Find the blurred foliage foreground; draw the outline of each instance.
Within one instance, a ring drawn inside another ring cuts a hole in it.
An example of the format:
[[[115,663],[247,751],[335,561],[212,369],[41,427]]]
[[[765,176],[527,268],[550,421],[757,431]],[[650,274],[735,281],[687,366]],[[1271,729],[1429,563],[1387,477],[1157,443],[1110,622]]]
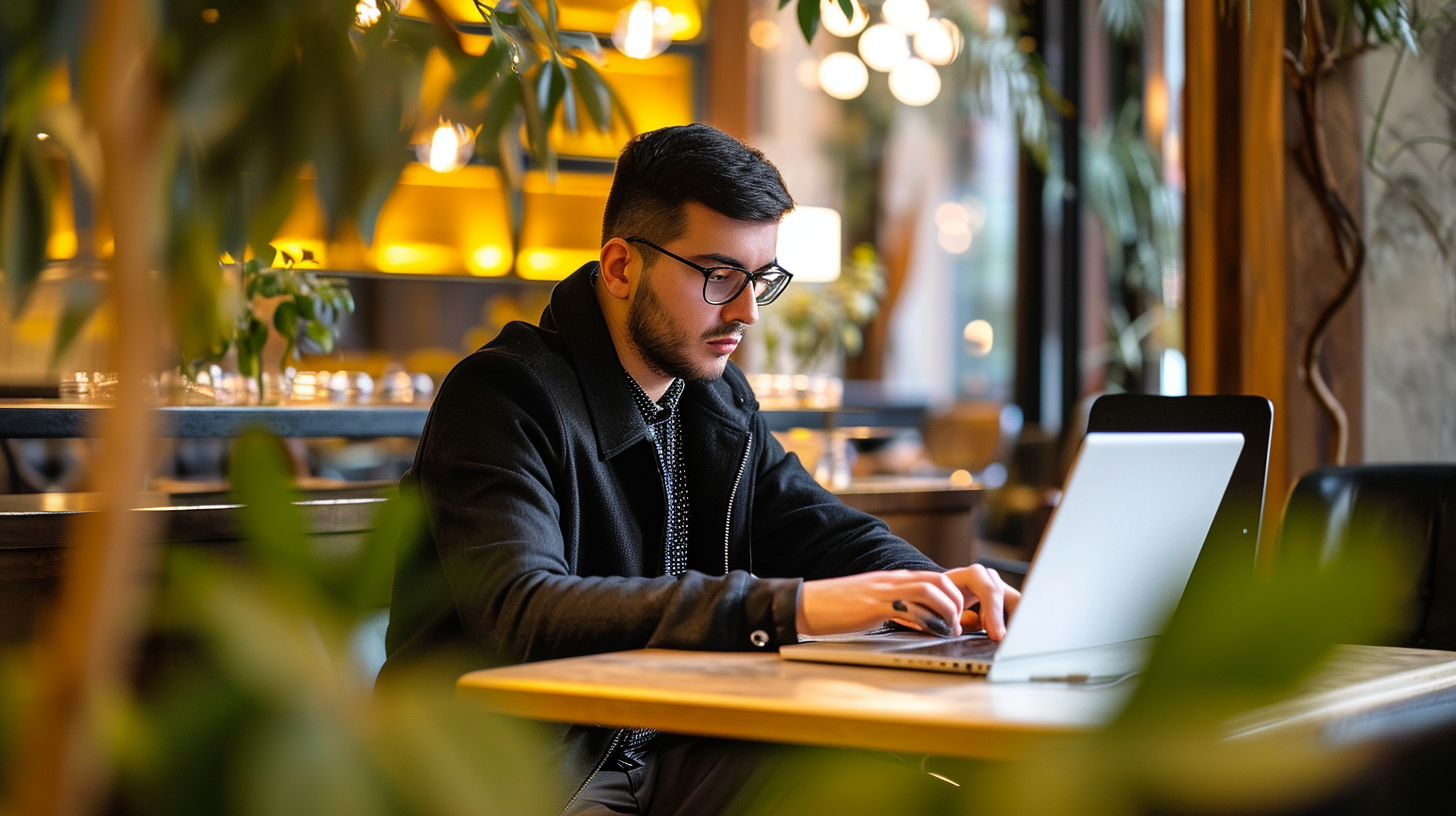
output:
[[[378,511],[373,530],[354,554],[322,553],[310,544],[278,441],[259,432],[240,437],[234,450],[233,480],[245,545],[225,556],[190,546],[169,547],[136,687],[116,690],[91,718],[117,769],[110,811],[158,814],[295,814],[299,816],[411,814],[543,814],[558,785],[543,770],[552,767],[537,750],[543,737],[531,724],[500,718],[455,700],[453,685],[459,666],[438,667],[374,693],[372,680],[357,666],[350,642],[356,627],[388,601],[396,543],[421,522],[419,505],[394,496]],[[14,773],[25,746],[14,742],[34,690],[20,656],[10,656],[0,686],[0,802],[14,792]]]
[[[358,624],[387,602],[395,547],[421,524],[421,508],[397,497],[383,505],[371,534],[354,554],[322,553],[309,544],[277,441],[257,432],[237,441],[232,477],[246,543],[226,557],[194,547],[171,547],[153,616],[148,651],[133,688],[117,689],[91,719],[114,758],[113,811],[168,814],[532,814],[553,812],[563,797],[551,770],[544,731],[519,721],[492,716],[454,698],[453,680],[460,666],[442,666],[377,694],[355,663],[349,641]],[[1390,578],[1415,565],[1352,554],[1328,564],[1282,564],[1275,575],[1255,576],[1245,562],[1200,570],[1123,713],[1106,729],[1056,743],[1018,763],[997,763],[897,757],[836,750],[784,749],[734,804],[738,814],[1100,814],[1288,811],[1327,800],[1380,754],[1371,747],[1332,748],[1304,735],[1230,738],[1230,719],[1296,692],[1336,642],[1378,643],[1400,618]],[[32,690],[23,659],[11,656],[0,684],[0,794],[14,790],[14,768],[25,747],[14,742]]]

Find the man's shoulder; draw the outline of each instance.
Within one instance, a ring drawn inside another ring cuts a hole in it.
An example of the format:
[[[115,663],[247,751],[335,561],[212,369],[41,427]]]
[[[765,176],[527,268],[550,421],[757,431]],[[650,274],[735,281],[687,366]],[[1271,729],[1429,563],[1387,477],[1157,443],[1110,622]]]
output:
[[[506,325],[495,339],[465,357],[451,370],[440,387],[438,399],[462,393],[478,394],[484,391],[516,391],[532,383],[543,390],[555,392],[563,388],[576,388],[576,378],[564,345],[556,332],[523,322],[513,322]]]

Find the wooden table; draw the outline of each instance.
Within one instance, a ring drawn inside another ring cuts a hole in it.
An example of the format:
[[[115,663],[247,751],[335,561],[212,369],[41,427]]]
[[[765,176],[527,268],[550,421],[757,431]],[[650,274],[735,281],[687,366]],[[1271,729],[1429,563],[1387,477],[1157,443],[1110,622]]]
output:
[[[652,728],[679,733],[763,741],[845,747],[984,759],[1015,759],[1037,744],[1098,728],[1112,721],[1133,690],[1133,681],[1097,687],[1064,684],[992,683],[952,674],[790,662],[769,654],[641,650],[535,663],[471,672],[458,680],[458,692],[496,712],[541,720]],[[1230,723],[1230,737],[1252,736],[1280,729],[1303,729],[1313,734],[1363,721],[1372,735],[1381,716],[1404,717],[1424,709],[1445,720],[1456,719],[1456,652],[1352,646],[1341,648],[1333,667],[1323,673],[1305,695],[1280,705],[1255,711]]]

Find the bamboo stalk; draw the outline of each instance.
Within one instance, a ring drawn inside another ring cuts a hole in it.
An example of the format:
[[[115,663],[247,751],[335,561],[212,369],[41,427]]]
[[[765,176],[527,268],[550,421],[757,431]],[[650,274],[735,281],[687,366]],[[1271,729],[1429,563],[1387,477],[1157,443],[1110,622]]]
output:
[[[104,496],[101,512],[83,515],[71,529],[58,607],[36,645],[37,703],[29,720],[17,790],[19,812],[31,816],[74,816],[98,811],[108,777],[108,764],[99,744],[96,715],[106,699],[124,680],[137,638],[153,565],[152,525],[137,511],[147,471],[149,443],[155,433],[155,414],[149,408],[147,376],[157,371],[157,299],[152,280],[160,199],[157,151],[161,106],[156,72],[152,62],[154,34],[151,4],[138,0],[103,0],[97,4],[88,58],[92,60],[87,105],[98,132],[105,167],[100,198],[113,226],[115,244],[108,296],[116,318],[116,334],[111,343],[112,367],[119,375],[115,408],[105,414],[100,431],[101,447],[92,486]]]

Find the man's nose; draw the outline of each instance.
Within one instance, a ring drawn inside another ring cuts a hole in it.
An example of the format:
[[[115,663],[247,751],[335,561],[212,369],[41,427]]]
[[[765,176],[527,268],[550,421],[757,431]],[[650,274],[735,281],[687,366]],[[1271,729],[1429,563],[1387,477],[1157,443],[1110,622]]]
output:
[[[753,286],[751,282],[734,299],[723,305],[721,315],[723,322],[730,324],[736,322],[745,325],[751,325],[757,322],[759,315],[758,305],[755,298]]]

